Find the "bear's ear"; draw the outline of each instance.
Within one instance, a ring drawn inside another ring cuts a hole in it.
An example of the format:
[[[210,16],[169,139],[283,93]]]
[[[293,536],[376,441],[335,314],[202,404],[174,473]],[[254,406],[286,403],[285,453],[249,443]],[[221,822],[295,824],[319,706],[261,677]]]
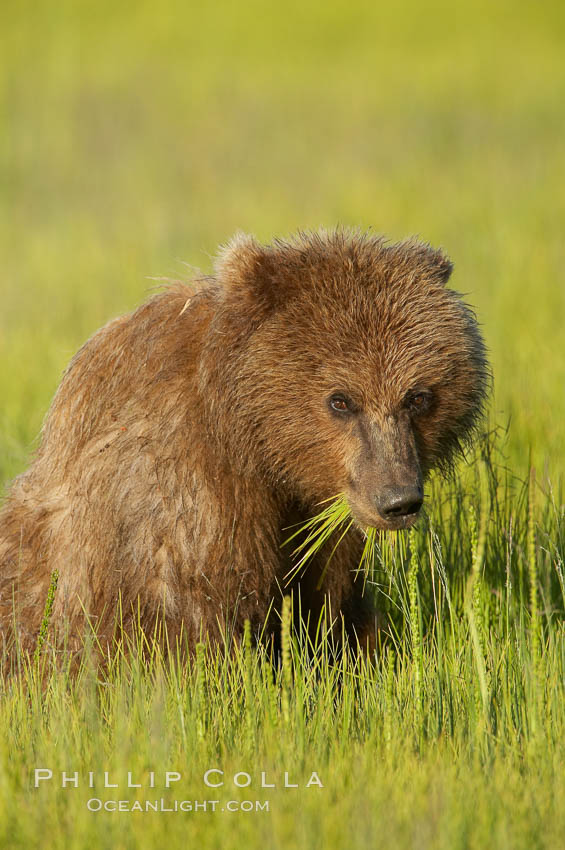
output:
[[[423,245],[423,254],[421,260],[423,264],[431,273],[436,280],[443,284],[447,283],[453,270],[453,263],[445,253],[440,249],[436,249],[429,245]]]
[[[434,257],[434,268],[436,269],[436,273],[440,281],[444,284],[446,284],[451,276],[453,269],[453,262],[440,250],[433,251]]]
[[[390,265],[402,275],[410,273],[436,284],[445,285],[451,276],[453,265],[448,256],[440,249],[436,249],[429,244],[421,241],[416,237],[412,237],[402,242],[385,246],[384,255],[388,260]]]
[[[243,298],[250,304],[268,309],[274,308],[281,297],[277,271],[279,270],[274,250],[269,246],[261,245],[253,236],[238,232],[225,246],[221,247],[214,264],[215,274],[227,295],[234,295],[239,299]]]

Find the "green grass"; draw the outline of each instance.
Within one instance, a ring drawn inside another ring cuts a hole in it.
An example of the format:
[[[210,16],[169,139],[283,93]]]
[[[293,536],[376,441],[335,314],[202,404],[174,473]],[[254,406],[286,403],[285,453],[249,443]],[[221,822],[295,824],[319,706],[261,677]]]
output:
[[[284,663],[271,680],[271,662],[246,644],[228,661],[201,648],[193,668],[120,656],[100,683],[86,665],[78,679],[35,667],[6,683],[0,701],[0,847],[213,847],[562,848],[565,834],[564,670],[565,546],[562,463],[565,452],[565,360],[563,356],[565,168],[564,6],[556,2],[375,3],[364,0],[266,5],[255,1],[194,3],[84,3],[6,0],[1,11],[0,253],[2,258],[0,340],[0,481],[24,469],[60,373],[78,346],[107,319],[141,302],[154,284],[147,276],[189,276],[185,261],[209,271],[215,247],[240,228],[265,239],[306,226],[365,225],[396,238],[415,233],[445,248],[455,261],[453,284],[475,306],[490,350],[495,381],[490,427],[507,434],[482,444],[483,465],[462,466],[460,483],[432,483],[428,516],[415,533],[381,542],[367,587],[389,618],[391,633],[373,665],[346,653],[333,655],[327,638],[309,652],[286,620]],[[156,773],[157,788],[99,790],[100,798],[270,799],[270,813],[88,813],[90,788],[32,787],[34,766],[69,772]],[[250,789],[205,789],[202,772],[217,765],[229,773],[248,770],[256,780]],[[260,789],[260,773],[301,782],[317,769],[325,788]],[[162,788],[166,768],[184,774],[174,791]]]

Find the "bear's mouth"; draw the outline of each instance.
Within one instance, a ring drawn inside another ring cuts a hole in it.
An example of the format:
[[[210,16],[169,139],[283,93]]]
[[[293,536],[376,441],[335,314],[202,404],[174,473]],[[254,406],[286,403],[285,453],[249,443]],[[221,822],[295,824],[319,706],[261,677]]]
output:
[[[351,505],[351,512],[354,523],[364,532],[369,526],[380,531],[395,531],[411,528],[417,521],[421,514],[421,508],[414,512],[385,519],[378,513],[370,513]]]

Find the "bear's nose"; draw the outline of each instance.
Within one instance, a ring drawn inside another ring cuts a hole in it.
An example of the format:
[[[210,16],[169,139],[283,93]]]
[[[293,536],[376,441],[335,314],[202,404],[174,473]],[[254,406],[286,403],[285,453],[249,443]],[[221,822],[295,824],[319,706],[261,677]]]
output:
[[[415,514],[419,511],[423,503],[423,491],[421,485],[395,485],[386,487],[380,493],[375,500],[378,511],[383,518],[388,519]]]

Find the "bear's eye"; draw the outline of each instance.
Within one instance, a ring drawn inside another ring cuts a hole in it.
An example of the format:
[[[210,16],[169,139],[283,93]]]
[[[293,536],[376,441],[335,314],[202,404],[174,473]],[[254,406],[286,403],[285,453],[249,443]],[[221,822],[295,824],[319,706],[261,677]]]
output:
[[[422,413],[429,409],[433,395],[427,391],[414,391],[409,393],[408,393],[405,399],[406,406],[415,413]]]
[[[331,410],[340,413],[353,413],[355,409],[353,402],[345,395],[341,393],[334,393],[328,400]]]

